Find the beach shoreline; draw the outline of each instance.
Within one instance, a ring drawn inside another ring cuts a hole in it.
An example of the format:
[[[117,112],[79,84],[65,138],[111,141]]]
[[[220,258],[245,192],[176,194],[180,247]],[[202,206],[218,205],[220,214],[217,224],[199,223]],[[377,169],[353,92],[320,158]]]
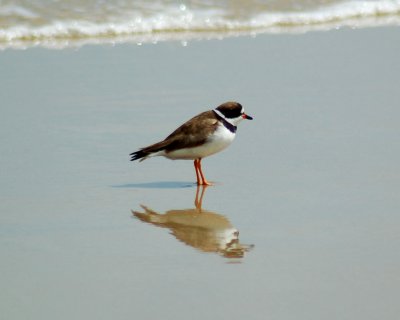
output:
[[[343,28],[336,30],[298,34],[267,34],[200,41],[105,45],[88,45],[60,50],[51,50],[41,47],[0,51],[2,111],[0,122],[0,142],[2,149],[0,160],[0,253],[3,259],[0,281],[5,288],[0,294],[0,309],[6,319],[110,319],[184,319],[190,318],[251,319],[394,319],[398,314],[398,239],[400,177],[398,171],[400,161],[399,136],[400,30],[399,26],[359,29]],[[203,171],[217,185],[207,188],[202,207],[240,234],[240,241],[251,246],[236,263],[212,252],[196,250],[194,237],[169,234],[175,232],[136,220],[132,215],[144,206],[161,213],[188,211],[193,213],[196,190],[192,162],[156,158],[137,163],[129,162],[129,153],[163,138],[190,117],[229,100],[238,100],[255,120],[241,124],[234,142],[226,151],[203,160]]]

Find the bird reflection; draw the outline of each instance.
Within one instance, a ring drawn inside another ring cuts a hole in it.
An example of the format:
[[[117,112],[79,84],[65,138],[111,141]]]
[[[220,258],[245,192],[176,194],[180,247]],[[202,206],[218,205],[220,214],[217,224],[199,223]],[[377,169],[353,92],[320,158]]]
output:
[[[226,217],[217,213],[202,209],[202,202],[207,186],[196,188],[195,208],[191,209],[176,209],[170,210],[161,215],[146,206],[142,205],[144,212],[132,211],[133,215],[141,221],[152,224],[156,226],[170,229],[171,233],[180,241],[201,251],[217,253],[226,258],[242,258],[246,252],[251,249],[254,245],[244,245],[239,242],[239,232],[230,222]]]

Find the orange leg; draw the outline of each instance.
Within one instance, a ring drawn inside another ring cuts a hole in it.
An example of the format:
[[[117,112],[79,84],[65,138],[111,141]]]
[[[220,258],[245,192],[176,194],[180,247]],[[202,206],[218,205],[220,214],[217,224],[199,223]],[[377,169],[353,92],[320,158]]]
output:
[[[195,159],[194,162],[195,171],[196,173],[197,185],[201,185],[202,184],[201,182],[201,178],[199,172],[199,159]]]
[[[204,176],[203,171],[202,173],[201,160],[203,159],[199,158],[198,161],[198,169],[201,179],[201,183],[199,184],[204,185],[208,185],[206,186],[212,185],[212,184],[208,182]]]

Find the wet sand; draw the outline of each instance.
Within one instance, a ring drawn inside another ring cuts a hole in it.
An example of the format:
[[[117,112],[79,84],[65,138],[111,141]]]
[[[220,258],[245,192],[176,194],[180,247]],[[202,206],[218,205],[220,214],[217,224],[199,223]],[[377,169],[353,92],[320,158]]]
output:
[[[346,29],[297,35],[266,35],[194,42],[183,45],[173,42],[150,45],[85,46],[79,49],[53,50],[34,48],[23,51],[0,51],[1,79],[0,235],[1,273],[0,309],[5,319],[312,319],[395,319],[399,313],[399,278],[400,144],[399,107],[400,57],[400,28],[373,28],[360,30]],[[139,163],[129,163],[129,153],[164,137],[188,118],[228,100],[238,100],[256,120],[241,123],[234,143],[225,151],[203,161],[204,173],[215,185],[204,190],[196,188],[193,164],[189,161],[172,161],[158,157]]]

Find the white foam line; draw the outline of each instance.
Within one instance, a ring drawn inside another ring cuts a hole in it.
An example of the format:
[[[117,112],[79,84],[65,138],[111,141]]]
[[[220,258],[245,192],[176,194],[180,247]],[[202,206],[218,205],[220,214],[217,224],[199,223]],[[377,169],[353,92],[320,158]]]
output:
[[[308,12],[260,14],[248,21],[232,21],[224,19],[222,12],[217,10],[193,13],[188,10],[182,10],[181,15],[158,15],[146,19],[136,16],[123,22],[115,23],[110,22],[101,24],[85,21],[59,21],[42,27],[20,26],[0,30],[0,49],[24,47],[38,45],[55,48],[62,48],[70,46],[78,46],[89,43],[152,42],[171,40],[185,41],[195,39],[219,38],[229,36],[236,36],[244,34],[255,34],[268,32],[275,33],[292,33],[305,32],[313,30],[327,30],[343,26],[349,26],[358,28],[371,26],[390,25],[400,25],[400,0],[395,1],[358,1],[348,2]]]

